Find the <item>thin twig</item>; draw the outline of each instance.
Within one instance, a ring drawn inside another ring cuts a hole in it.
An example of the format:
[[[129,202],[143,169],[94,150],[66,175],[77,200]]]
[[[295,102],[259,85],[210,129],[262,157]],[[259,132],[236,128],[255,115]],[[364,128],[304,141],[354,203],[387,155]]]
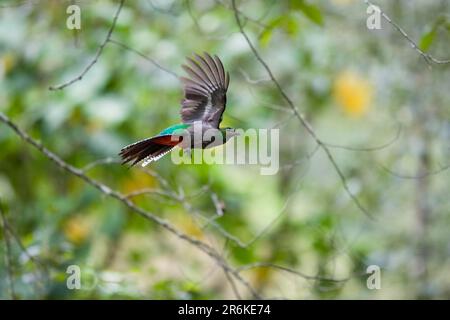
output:
[[[212,200],[215,207],[217,216],[223,216],[224,212],[224,205],[222,201],[219,198],[215,192],[211,192],[211,200]]]
[[[55,91],[56,90],[61,90],[83,79],[83,78],[95,64],[96,64],[109,40],[115,28],[117,20],[122,9],[125,0],[121,0],[117,10],[110,28],[108,32],[106,37],[99,47],[96,54],[93,59],[85,68],[79,75],[71,80],[59,85],[49,87],[49,90]]]
[[[148,194],[157,195],[165,197],[173,198],[173,195],[161,189],[153,188],[144,188],[129,193],[125,195],[127,199],[128,198],[133,198],[142,195]]]
[[[144,218],[157,224],[180,239],[187,242],[206,254],[216,262],[221,267],[226,270],[238,281],[245,286],[254,298],[259,299],[263,298],[250,284],[247,280],[246,280],[219,255],[215,251],[211,246],[184,233],[176,228],[168,221],[134,204],[127,196],[84,174],[83,170],[68,164],[57,155],[52,152],[39,142],[30,137],[26,132],[21,129],[4,114],[0,111],[0,121],[9,127],[25,142],[31,145],[56,165],[70,174],[74,175],[95,188],[108,197],[112,198],[117,200],[134,212]]]
[[[331,148],[342,149],[350,151],[361,152],[369,152],[378,151],[386,148],[390,146],[398,140],[400,136],[402,128],[401,125],[399,125],[395,136],[389,141],[378,146],[368,147],[360,147],[346,146],[328,143],[329,142],[323,142],[325,145]]]
[[[236,285],[234,281],[227,270],[223,269],[225,275],[231,287],[234,294],[238,300],[242,300],[242,298]],[[221,257],[222,255],[223,259],[226,259],[226,254],[228,242],[228,239],[225,239],[225,241],[222,252]]]
[[[202,214],[192,207],[191,203],[188,202],[186,196],[185,197],[182,191],[180,193],[174,196],[174,197],[183,207],[186,211],[203,220],[207,222],[200,228],[205,229],[210,226],[214,227],[224,238],[232,242],[242,248],[248,247],[245,243],[244,243],[237,237],[231,234],[227,231],[219,224],[214,220],[220,218],[220,215],[215,215],[211,218],[206,216]]]
[[[88,171],[100,165],[120,163],[120,160],[112,158],[113,157],[107,157],[107,158],[96,160],[84,166],[81,170],[84,172]]]
[[[411,37],[396,23],[378,6],[373,4],[368,0],[364,0],[365,4],[369,6],[377,7],[382,17],[390,24],[408,41],[412,48],[420,54],[429,65],[432,62],[436,64],[448,64],[450,63],[450,59],[446,60],[437,59],[430,54],[423,51]]]
[[[275,77],[267,64],[262,58],[244,30],[240,19],[236,5],[235,0],[232,0],[232,6],[237,24],[241,33],[248,44],[255,57],[262,65],[277,88],[282,97],[284,98],[293,111],[295,116],[310,135],[325,153],[337,173],[346,192],[358,208],[372,220],[372,217],[364,206],[360,202],[350,189],[348,185],[347,180],[337,163],[328,147],[324,143],[316,134],[311,125],[306,119],[298,110]]]
[[[242,298],[238,290],[234,281],[227,270],[223,269],[225,275],[228,281],[229,282],[233,292],[238,300],[242,300]]]
[[[160,64],[155,60],[154,59],[131,47],[116,40],[112,39],[108,39],[108,42],[112,43],[124,49],[134,53],[138,55],[151,63],[156,67],[161,70],[177,78],[178,78],[178,75],[174,72],[168,69]]]
[[[441,166],[441,167],[435,170],[431,171],[422,172],[421,174],[417,175],[411,175],[401,174],[397,173],[386,167],[382,165],[379,165],[381,168],[390,174],[396,177],[401,179],[418,180],[426,178],[430,176],[436,175],[450,169],[450,165]]]
[[[269,28],[269,26],[261,22],[265,17],[267,13],[267,12],[263,14],[263,15],[261,18],[257,19],[250,17],[241,11],[240,10],[236,10],[237,13],[241,16],[247,21],[249,21],[265,29]],[[221,5],[225,8],[233,10],[225,1],[219,0],[215,0],[215,2]]]
[[[239,273],[240,272],[256,268],[269,268],[276,269],[290,273],[298,276],[307,280],[317,280],[333,282],[345,282],[349,280],[349,278],[337,279],[329,278],[318,276],[314,276],[308,275],[302,272],[286,267],[266,262],[255,262],[257,263],[253,263],[246,265],[242,266],[236,269]]]
[[[253,84],[258,84],[262,83],[271,82],[271,80],[270,78],[252,79],[250,77],[245,71],[244,69],[240,68],[239,70],[240,72],[248,83]]]
[[[5,245],[5,262],[7,273],[7,277],[8,287],[10,295],[13,300],[17,299],[14,286],[14,274],[12,258],[11,245],[9,235],[10,237],[9,231],[7,227],[6,219],[1,198],[0,199],[0,210],[1,224],[3,232],[3,236]]]

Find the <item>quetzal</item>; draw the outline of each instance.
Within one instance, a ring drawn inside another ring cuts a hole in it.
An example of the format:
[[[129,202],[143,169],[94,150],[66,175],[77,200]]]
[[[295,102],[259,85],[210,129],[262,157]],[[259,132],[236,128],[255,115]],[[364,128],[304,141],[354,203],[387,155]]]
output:
[[[163,130],[156,136],[139,141],[125,147],[119,153],[123,160],[123,164],[132,162],[132,166],[143,160],[142,166],[145,166],[151,162],[159,159],[169,152],[176,146],[188,150],[192,148],[208,148],[226,143],[232,137],[239,134],[232,128],[219,128],[226,105],[226,94],[229,83],[229,73],[225,71],[221,61],[215,54],[212,58],[207,52],[202,56],[195,54],[195,60],[187,57],[187,65],[182,66],[189,77],[179,77],[184,86],[184,97],[181,103],[181,115],[182,123],[171,126]],[[194,129],[201,127],[202,138],[199,143],[194,136]],[[202,137],[207,130],[214,131],[219,134],[208,134],[209,138]],[[217,135],[221,139],[214,139]]]

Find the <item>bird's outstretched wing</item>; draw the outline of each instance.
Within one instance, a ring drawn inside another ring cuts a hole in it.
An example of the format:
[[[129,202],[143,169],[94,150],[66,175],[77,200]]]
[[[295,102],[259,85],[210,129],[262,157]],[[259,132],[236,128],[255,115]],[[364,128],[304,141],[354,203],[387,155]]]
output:
[[[219,127],[226,104],[226,93],[229,83],[229,74],[225,71],[222,63],[217,56],[211,57],[207,52],[202,56],[196,54],[195,59],[187,58],[188,64],[182,66],[189,76],[180,78],[184,85],[184,98],[181,103],[182,107],[180,112],[183,123],[192,123],[196,121],[201,121],[210,125],[215,128]]]

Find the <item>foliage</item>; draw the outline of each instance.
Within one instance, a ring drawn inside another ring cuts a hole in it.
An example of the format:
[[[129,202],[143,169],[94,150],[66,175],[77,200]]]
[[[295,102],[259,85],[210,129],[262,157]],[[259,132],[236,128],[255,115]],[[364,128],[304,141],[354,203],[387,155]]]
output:
[[[450,297],[448,246],[449,207],[448,148],[450,105],[448,64],[428,64],[392,25],[383,20],[382,30],[368,30],[365,25],[366,7],[363,1],[236,1],[246,33],[299,111],[313,124],[316,135],[329,147],[345,178],[350,190],[375,219],[369,219],[353,201],[328,157],[296,119],[280,93],[250,49],[236,23],[231,2],[222,0],[160,1],[126,1],[110,39],[95,64],[82,79],[59,91],[48,91],[49,87],[76,78],[93,59],[110,29],[119,1],[75,1],[82,9],[82,29],[73,31],[66,28],[66,1],[0,2],[0,111],[69,164],[86,169],[85,174],[128,196],[138,206],[171,222],[179,231],[213,246],[261,296],[301,299],[320,298],[444,298]],[[11,243],[9,255],[5,244],[0,247],[0,298],[10,298],[9,278],[17,298],[71,298],[208,299],[237,297],[225,272],[212,258],[66,171],[20,139],[10,128],[0,122],[0,201],[10,232],[3,226],[0,240]],[[227,108],[222,126],[242,128],[280,128],[280,170],[275,176],[261,176],[257,165],[174,165],[167,156],[151,166],[150,172],[126,168],[117,163],[117,153],[123,146],[156,133],[180,121],[178,112],[181,88],[177,78],[154,63],[181,75],[185,56],[204,51],[219,54],[231,76]],[[380,6],[419,43],[419,48],[439,58],[449,54],[448,13],[448,5],[437,1],[379,1]],[[366,268],[374,263],[382,269],[382,290],[368,290]],[[69,290],[66,285],[68,265],[81,266],[83,290]],[[253,298],[247,287],[235,280],[237,288],[243,298]],[[129,195],[142,189],[149,191],[139,195]],[[218,204],[223,206],[224,214],[219,216]]]

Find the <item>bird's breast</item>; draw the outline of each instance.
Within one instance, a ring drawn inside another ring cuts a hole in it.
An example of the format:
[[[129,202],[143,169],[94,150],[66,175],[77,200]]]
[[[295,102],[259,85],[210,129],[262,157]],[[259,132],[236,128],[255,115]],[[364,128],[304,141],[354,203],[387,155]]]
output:
[[[223,140],[221,132],[217,129],[212,127],[204,126],[195,128],[193,127],[188,130],[188,136],[183,138],[182,146],[183,148],[200,149],[204,149],[214,147],[223,144]]]

